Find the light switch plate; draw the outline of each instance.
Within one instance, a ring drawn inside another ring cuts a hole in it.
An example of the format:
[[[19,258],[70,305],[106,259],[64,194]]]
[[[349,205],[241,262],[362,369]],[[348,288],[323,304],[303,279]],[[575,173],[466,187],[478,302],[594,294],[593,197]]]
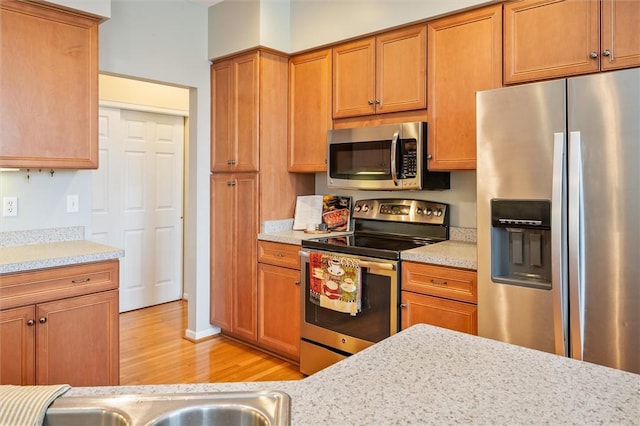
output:
[[[2,198],[3,204],[3,217],[16,217],[18,214],[18,201],[17,197],[13,196],[6,196]]]
[[[70,213],[75,213],[79,212],[79,196],[77,195],[67,195],[67,212]]]

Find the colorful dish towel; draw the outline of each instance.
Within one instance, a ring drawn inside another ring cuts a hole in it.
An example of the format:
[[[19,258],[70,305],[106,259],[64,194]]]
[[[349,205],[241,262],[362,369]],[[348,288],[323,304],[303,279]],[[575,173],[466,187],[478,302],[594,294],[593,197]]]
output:
[[[46,411],[56,398],[64,394],[71,386],[65,385],[26,386],[4,385],[0,386],[0,426],[37,426],[42,425]]]
[[[340,312],[348,313],[354,316],[361,311],[361,273],[358,259],[340,256],[336,254],[325,254],[310,252],[310,301],[318,306]]]

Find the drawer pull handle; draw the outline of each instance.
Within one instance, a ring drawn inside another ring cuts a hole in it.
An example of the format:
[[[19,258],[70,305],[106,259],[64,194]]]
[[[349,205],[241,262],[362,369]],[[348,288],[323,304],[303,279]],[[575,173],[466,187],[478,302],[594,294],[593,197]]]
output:
[[[436,285],[448,285],[447,281],[432,279],[431,278],[431,283],[435,284]]]
[[[76,284],[89,282],[91,278],[89,277],[80,279],[72,280],[72,283]]]
[[[46,317],[42,317],[39,319],[39,323],[43,324],[47,322],[47,318]]]
[[[281,253],[274,253],[274,257],[279,257],[281,258],[285,256]]]

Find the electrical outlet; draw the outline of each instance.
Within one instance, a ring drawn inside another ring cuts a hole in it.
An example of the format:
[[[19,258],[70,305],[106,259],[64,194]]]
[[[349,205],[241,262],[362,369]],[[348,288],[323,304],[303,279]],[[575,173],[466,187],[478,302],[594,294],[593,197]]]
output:
[[[3,217],[16,217],[18,214],[18,201],[17,197],[13,196],[7,196],[2,198],[3,204]]]
[[[70,213],[75,213],[79,212],[79,196],[77,195],[67,195],[67,212]]]

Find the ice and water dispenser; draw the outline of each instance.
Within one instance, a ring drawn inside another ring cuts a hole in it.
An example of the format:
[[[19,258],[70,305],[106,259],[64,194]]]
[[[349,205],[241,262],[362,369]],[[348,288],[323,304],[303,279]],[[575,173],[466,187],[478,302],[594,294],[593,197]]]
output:
[[[551,202],[546,200],[519,200],[491,199],[491,215],[492,225],[491,236],[492,282],[543,289],[551,289]]]

